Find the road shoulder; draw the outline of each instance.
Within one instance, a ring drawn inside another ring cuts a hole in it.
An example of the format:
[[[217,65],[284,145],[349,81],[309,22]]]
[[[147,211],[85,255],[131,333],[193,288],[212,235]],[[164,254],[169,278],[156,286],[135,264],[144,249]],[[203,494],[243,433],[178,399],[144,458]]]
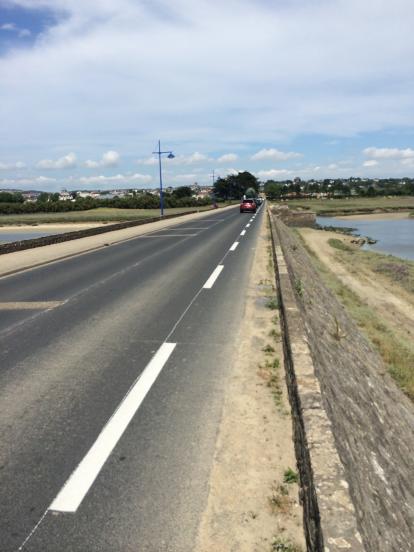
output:
[[[235,355],[227,388],[210,481],[208,502],[201,521],[195,552],[210,552],[218,550],[245,552],[269,552],[276,549],[298,551],[304,549],[302,510],[298,500],[298,487],[295,481],[296,465],[292,436],[292,424],[283,371],[283,353],[280,338],[280,328],[274,288],[274,275],[269,253],[269,233],[266,218],[263,217],[248,288],[245,292],[246,303],[244,316],[236,342],[238,346]]]

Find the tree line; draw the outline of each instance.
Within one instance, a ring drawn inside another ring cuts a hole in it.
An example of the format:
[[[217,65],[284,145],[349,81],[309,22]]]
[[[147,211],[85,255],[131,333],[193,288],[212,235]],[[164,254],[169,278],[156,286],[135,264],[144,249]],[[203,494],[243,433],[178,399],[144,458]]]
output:
[[[341,197],[358,196],[365,197],[369,197],[393,195],[414,195],[414,179],[407,178],[401,179],[393,179],[363,180],[359,178],[352,178],[348,179],[325,179],[321,181],[310,180],[308,181],[289,180],[281,182],[270,180],[264,183],[264,190],[268,199],[277,199],[289,197],[293,194],[297,197],[306,196],[319,193],[324,193]]]
[[[132,192],[132,195],[124,197],[117,197],[105,199],[101,198],[97,199],[88,197],[84,198],[76,196],[75,201],[60,201],[58,192],[50,194],[45,192],[40,194],[36,202],[24,202],[23,196],[19,193],[14,194],[3,191],[0,195],[0,214],[10,214],[50,212],[63,212],[80,211],[94,209],[100,207],[107,207],[129,209],[156,209],[160,207],[160,198],[154,194],[148,193],[140,193]],[[211,198],[197,198],[193,197],[191,188],[183,186],[175,189],[171,194],[168,193],[164,194],[164,208],[197,207],[211,204]],[[21,199],[17,199],[20,195]]]

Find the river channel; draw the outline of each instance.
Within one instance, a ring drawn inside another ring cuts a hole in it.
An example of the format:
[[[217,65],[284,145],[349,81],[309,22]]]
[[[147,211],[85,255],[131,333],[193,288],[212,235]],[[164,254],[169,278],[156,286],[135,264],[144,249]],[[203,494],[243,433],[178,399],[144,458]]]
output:
[[[410,260],[414,260],[414,218],[399,219],[393,220],[357,220],[346,220],[330,217],[317,217],[317,223],[322,226],[351,227],[355,229],[355,234],[376,239],[377,243],[370,245],[364,245],[363,249],[375,251],[382,253],[391,254],[395,256]]]

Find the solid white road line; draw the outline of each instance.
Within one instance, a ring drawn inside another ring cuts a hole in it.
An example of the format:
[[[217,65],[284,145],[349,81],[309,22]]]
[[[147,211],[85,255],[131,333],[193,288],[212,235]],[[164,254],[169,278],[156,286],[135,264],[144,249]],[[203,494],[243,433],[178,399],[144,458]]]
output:
[[[235,251],[235,250],[239,244],[239,242],[234,242],[232,246],[230,247],[229,251]]]
[[[205,289],[211,289],[224,267],[224,265],[218,265],[206,282],[203,287]]]
[[[239,234],[242,236],[244,236],[246,234],[246,230],[244,230]]]
[[[48,510],[64,512],[76,512],[79,506],[114,448],[124,432],[176,346],[176,343],[163,343],[132,387],[128,392],[113,415],[109,420],[86,455],[69,478],[50,506]]]

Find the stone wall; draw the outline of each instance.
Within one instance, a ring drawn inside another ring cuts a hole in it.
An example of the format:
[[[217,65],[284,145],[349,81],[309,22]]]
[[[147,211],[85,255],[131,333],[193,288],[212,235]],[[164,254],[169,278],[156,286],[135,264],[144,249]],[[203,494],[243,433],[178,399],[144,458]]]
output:
[[[295,210],[291,209],[288,205],[279,204],[271,206],[271,212],[281,219],[287,226],[296,227],[314,227],[316,223],[316,213],[312,211],[304,210]]]
[[[271,222],[278,275],[288,372],[287,376],[295,419],[298,461],[302,482],[307,530],[308,550],[326,551],[349,550],[375,552],[414,552],[414,407],[388,376],[382,361],[333,295],[322,282],[309,256],[295,235],[276,217],[271,217]]]

